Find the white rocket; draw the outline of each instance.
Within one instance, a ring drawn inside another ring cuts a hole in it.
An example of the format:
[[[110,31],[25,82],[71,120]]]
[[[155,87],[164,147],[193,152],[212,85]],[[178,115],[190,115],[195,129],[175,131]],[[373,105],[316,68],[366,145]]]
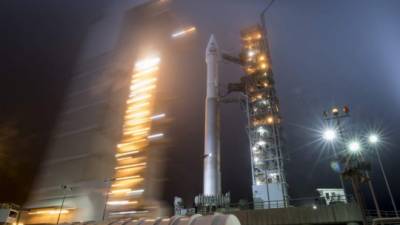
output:
[[[221,194],[221,184],[220,161],[220,114],[218,98],[219,98],[218,85],[218,81],[219,77],[218,72],[218,65],[220,58],[219,48],[213,34],[211,35],[206,50],[206,55],[205,59],[207,66],[207,93],[205,103],[205,131],[204,154],[204,164],[203,195],[208,196],[215,196]]]

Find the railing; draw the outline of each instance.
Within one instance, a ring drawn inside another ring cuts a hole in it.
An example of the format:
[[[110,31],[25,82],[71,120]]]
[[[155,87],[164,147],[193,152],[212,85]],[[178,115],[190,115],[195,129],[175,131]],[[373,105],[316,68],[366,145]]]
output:
[[[396,217],[397,217],[396,212],[394,211],[390,211],[380,210],[380,213],[383,218]],[[378,216],[378,211],[376,210],[366,210],[366,216],[370,218],[377,218]]]
[[[353,196],[349,195],[347,196],[336,196],[330,199],[328,203],[325,198],[319,196],[315,197],[293,198],[286,201],[281,200],[263,201],[250,202],[244,201],[240,201],[236,203],[230,203],[230,208],[237,210],[255,209],[268,208],[282,208],[286,207],[305,206],[311,207],[317,210],[318,206],[338,204],[344,204],[354,202]]]
[[[400,217],[391,217],[387,218],[376,218],[372,220],[372,225],[377,225],[394,224],[400,224]]]

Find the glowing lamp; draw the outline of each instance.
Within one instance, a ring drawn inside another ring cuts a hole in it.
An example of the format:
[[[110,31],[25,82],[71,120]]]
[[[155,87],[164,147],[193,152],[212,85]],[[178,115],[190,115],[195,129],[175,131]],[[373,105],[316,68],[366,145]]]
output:
[[[336,136],[336,131],[332,129],[326,129],[323,133],[322,137],[324,138],[322,139],[329,141],[334,141],[332,140],[336,139],[337,135]]]
[[[379,142],[379,138],[378,135],[374,134],[370,134],[372,135],[369,135],[368,140],[368,142],[372,144],[377,144],[375,143]]]
[[[354,153],[359,152],[361,150],[361,146],[359,142],[355,141],[353,141],[349,143],[348,146],[349,151],[353,152]]]

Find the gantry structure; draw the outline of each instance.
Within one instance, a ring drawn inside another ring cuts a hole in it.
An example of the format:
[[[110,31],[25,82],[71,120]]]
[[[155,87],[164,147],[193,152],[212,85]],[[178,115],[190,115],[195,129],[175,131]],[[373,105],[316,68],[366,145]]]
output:
[[[254,208],[280,208],[288,206],[288,202],[287,185],[284,168],[284,158],[282,152],[282,146],[280,134],[281,130],[281,118],[279,110],[279,102],[274,85],[274,81],[268,49],[266,36],[265,38],[263,30],[260,26],[254,26],[241,31],[241,52],[238,59],[227,55],[223,56],[226,60],[235,62],[241,65],[245,73],[240,83],[230,84],[228,87],[229,92],[239,91],[245,95],[245,99],[244,103],[248,119],[248,132],[250,147],[252,174],[253,185],[252,185]]]
[[[280,133],[281,127],[280,128],[281,119],[279,111],[279,102],[274,85],[274,81],[266,39],[262,27],[256,26],[241,31],[242,50],[240,55],[244,71],[247,74],[241,79],[244,86],[244,92],[247,98],[248,132],[251,149],[253,184],[253,196],[255,208],[277,208],[286,207],[288,199],[287,192],[287,186],[284,168],[284,159],[282,153],[282,149]]]

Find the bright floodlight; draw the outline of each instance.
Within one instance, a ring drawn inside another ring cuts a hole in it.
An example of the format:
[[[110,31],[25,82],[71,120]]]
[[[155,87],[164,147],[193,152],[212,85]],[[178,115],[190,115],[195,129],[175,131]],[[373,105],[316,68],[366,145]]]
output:
[[[379,140],[379,139],[378,135],[374,134],[370,134],[372,135],[369,135],[368,139],[369,143],[374,144],[376,144]]]
[[[361,149],[360,143],[356,141],[353,141],[348,144],[348,149],[352,152],[359,152]]]
[[[336,137],[336,131],[332,129],[328,129],[324,131],[323,134],[323,139],[327,140],[328,141],[333,141]]]

